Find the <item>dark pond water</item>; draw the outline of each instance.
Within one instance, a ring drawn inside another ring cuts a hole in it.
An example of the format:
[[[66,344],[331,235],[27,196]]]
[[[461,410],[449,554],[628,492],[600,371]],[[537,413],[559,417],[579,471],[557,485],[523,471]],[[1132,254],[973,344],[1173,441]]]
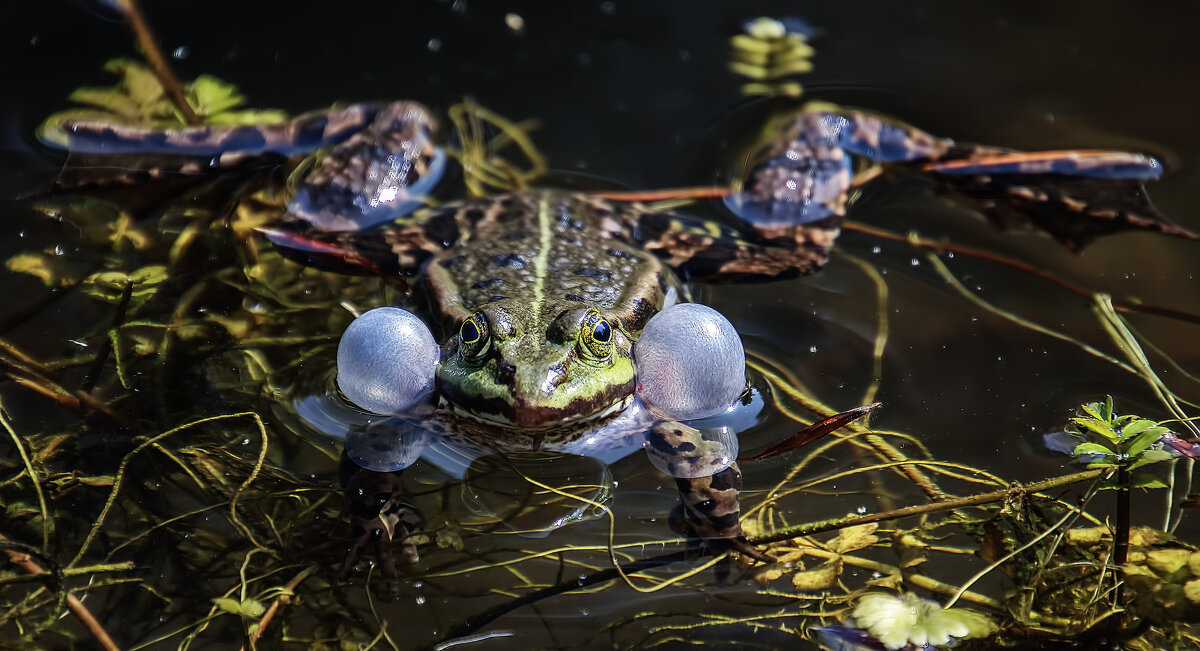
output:
[[[213,74],[238,85],[253,105],[302,112],[338,103],[411,97],[439,112],[468,96],[511,120],[537,119],[534,141],[561,179],[639,189],[724,183],[726,143],[747,139],[765,107],[741,99],[739,79],[726,71],[729,38],[747,17],[796,15],[821,29],[813,73],[803,76],[807,97],[878,111],[945,137],[1023,149],[1111,148],[1144,151],[1162,159],[1167,174],[1148,188],[1160,210],[1187,228],[1200,230],[1194,207],[1200,182],[1200,129],[1195,127],[1194,14],[1183,2],[1144,7],[1089,3],[633,3],[489,4],[459,1],[380,4],[147,2],[146,12],[181,78]],[[209,613],[210,600],[239,589],[238,569],[250,548],[238,530],[252,529],[269,550],[251,558],[249,597],[286,582],[311,563],[318,568],[261,644],[305,646],[315,640],[369,643],[382,629],[399,649],[433,645],[470,617],[546,585],[609,567],[609,520],[602,517],[531,539],[473,521],[456,484],[423,463],[405,475],[428,519],[462,540],[461,552],[429,543],[390,595],[381,587],[369,604],[365,571],[336,582],[350,527],[340,507],[336,457],[298,436],[278,387],[328,378],[333,358],[328,344],[314,360],[289,360],[276,348],[266,355],[279,375],[272,381],[198,353],[152,379],[190,378],[158,412],[140,409],[153,387],[144,386],[112,406],[138,421],[126,429],[76,415],[17,383],[0,377],[0,398],[15,430],[28,436],[67,432],[82,437],[38,467],[57,480],[46,489],[58,521],[43,561],[70,564],[110,490],[63,480],[86,457],[82,475],[109,476],[138,440],[198,419],[250,409],[264,415],[272,446],[252,503],[231,526],[227,505],[155,530],[156,550],[131,555],[114,547],[155,522],[215,504],[210,494],[182,487],[213,481],[197,456],[163,456],[130,465],[131,500],[159,491],[160,504],[114,512],[82,563],[134,561],[135,569],[110,575],[143,581],[92,590],[86,600],[122,645],[179,646]],[[1125,361],[1092,309],[1093,302],[1025,272],[959,254],[939,258],[975,297],[1075,340],[1070,342],[1022,327],[973,301],[945,282],[924,250],[858,232],[846,232],[829,267],[818,276],[747,287],[700,287],[700,297],[735,323],[749,351],[785,371],[814,398],[838,410],[859,405],[874,381],[883,405],[871,427],[910,433],[939,460],[974,467],[1009,481],[1034,481],[1078,470],[1042,448],[1042,433],[1061,429],[1078,405],[1112,394],[1121,410],[1163,420],[1170,415],[1144,379],[1080,348],[1078,341]],[[802,646],[800,609],[821,610],[820,601],[794,600],[786,577],[767,593],[749,579],[721,587],[709,570],[653,593],[617,584],[539,601],[474,631],[473,648],[726,644]],[[0,155],[1,254],[59,248],[70,258],[80,245],[18,197],[53,180],[63,158],[35,142],[33,131],[76,87],[110,84],[103,62],[134,53],[127,30],[108,10],[82,1],[27,3],[5,23]],[[971,210],[946,202],[918,177],[877,181],[864,190],[848,216],[862,224],[1007,255],[1083,288],[1126,300],[1200,314],[1200,244],[1141,233],[1108,236],[1075,255],[1033,230],[997,231]],[[98,345],[112,309],[69,289],[51,296],[36,278],[3,270],[2,338],[34,359],[48,361],[88,352],[71,340]],[[675,538],[666,525],[676,489],[638,453],[612,464],[615,541],[631,559],[671,550],[652,541]],[[928,501],[902,478],[852,475],[781,503],[772,522],[794,524]],[[1200,389],[1182,370],[1200,368],[1196,324],[1142,313],[1126,314],[1163,382],[1183,399],[1200,400]],[[204,445],[236,489],[260,451],[258,430],[230,422],[227,430],[170,437],[168,448]],[[11,439],[0,440],[0,495],[10,506],[0,534],[38,549],[41,523],[11,505],[37,505]],[[744,511],[757,505],[800,458],[796,455],[745,465]],[[794,483],[867,464],[847,444],[816,456]],[[761,425],[742,436],[742,449],[757,449],[797,428],[773,407]],[[930,562],[925,573],[956,586],[984,565],[949,553]],[[1164,491],[1135,494],[1134,524],[1163,528],[1167,516]],[[226,614],[199,633],[194,645],[219,647],[241,641],[236,618]],[[64,647],[83,630],[65,619],[38,643]],[[872,353],[882,316],[889,330],[877,378]],[[995,489],[995,485],[958,483],[942,487],[958,496]],[[711,618],[781,615],[779,619],[716,626]],[[1185,541],[1200,542],[1194,516],[1174,531]],[[17,616],[0,627],[0,640],[22,638]],[[976,589],[999,596],[1011,583],[989,578]],[[658,581],[682,574],[697,562],[655,570]],[[386,299],[377,285],[354,285],[377,303]],[[857,587],[871,572],[858,567],[843,578]],[[866,555],[894,563],[886,542]],[[1110,515],[1108,499],[1088,506],[1099,519]],[[510,11],[525,20],[519,34],[504,24]],[[196,266],[230,264],[230,257],[215,253]],[[345,314],[326,325],[326,338],[336,337]],[[5,584],[7,605],[28,594]],[[82,371],[61,375],[64,386],[78,386]],[[318,333],[308,313],[294,330]],[[546,557],[488,569],[538,551]],[[213,450],[223,435],[242,446]],[[302,499],[286,496],[287,486],[303,487]],[[693,211],[721,218],[714,204]],[[1186,468],[1175,473],[1181,499]]]

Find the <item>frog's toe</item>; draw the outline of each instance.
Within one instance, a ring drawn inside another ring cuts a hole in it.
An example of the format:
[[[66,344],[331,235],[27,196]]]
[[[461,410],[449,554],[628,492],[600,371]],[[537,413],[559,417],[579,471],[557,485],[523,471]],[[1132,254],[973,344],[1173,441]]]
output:
[[[745,354],[738,332],[727,319],[714,309],[696,303],[684,303],[667,308],[649,320],[633,350],[637,366],[637,395],[672,419],[691,420],[708,417],[729,409],[745,389]]]
[[[435,370],[440,356],[440,349],[426,325],[412,313],[396,307],[383,307],[368,311],[351,323],[340,341],[337,354],[338,386],[348,400],[359,407],[371,412],[385,414],[403,411],[432,394]]]
[[[796,196],[773,197],[751,192],[741,192],[728,195],[723,199],[726,207],[752,227],[768,229],[809,224],[829,218],[843,215],[845,211],[845,194],[841,194],[832,201],[826,202],[818,201],[812,197]]]

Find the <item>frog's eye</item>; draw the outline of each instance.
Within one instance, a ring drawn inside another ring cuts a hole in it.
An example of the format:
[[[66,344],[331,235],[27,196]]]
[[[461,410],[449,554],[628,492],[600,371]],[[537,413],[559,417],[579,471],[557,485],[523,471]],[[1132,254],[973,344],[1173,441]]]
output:
[[[589,310],[581,322],[578,350],[582,357],[590,361],[606,361],[611,357],[613,348],[612,337],[612,326],[595,310]]]
[[[460,353],[467,359],[476,360],[480,359],[489,351],[491,339],[487,319],[483,313],[479,312],[466,319],[461,325],[459,334],[460,340]]]

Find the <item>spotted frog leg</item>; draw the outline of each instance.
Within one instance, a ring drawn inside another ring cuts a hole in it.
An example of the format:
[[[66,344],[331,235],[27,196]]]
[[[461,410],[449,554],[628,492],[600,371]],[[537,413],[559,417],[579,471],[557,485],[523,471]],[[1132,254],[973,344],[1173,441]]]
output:
[[[731,549],[760,562],[771,563],[773,559],[750,545],[744,534],[740,521],[740,491],[742,487],[742,476],[738,463],[757,461],[789,452],[811,443],[872,412],[879,403],[855,408],[820,420],[756,454],[735,459],[729,453],[730,445],[705,431],[679,422],[667,422],[656,425],[647,434],[647,442],[653,453],[660,453],[667,461],[663,470],[675,479],[680,497],[680,505],[671,516],[671,529],[688,538],[693,549],[719,552]]]
[[[1163,170],[1159,161],[1145,154],[1105,150],[1074,150],[1026,152],[956,142],[861,111],[832,112],[807,109],[792,117],[752,155],[742,187],[725,201],[745,221],[745,230],[786,247],[789,233],[796,243],[794,268],[802,273],[809,269],[822,244],[836,238],[836,228],[846,213],[849,189],[870,180],[874,175],[853,176],[853,156],[861,157],[882,165],[884,169],[904,170],[931,175],[947,195],[967,200],[1002,227],[1017,218],[1029,220],[1075,250],[1096,236],[1127,229],[1142,229],[1194,240],[1198,236],[1172,223],[1153,206],[1143,186],[1145,181],[1159,178]],[[768,272],[780,264],[776,256],[764,256],[763,270]]]
[[[294,190],[287,202],[284,224],[300,223],[321,230],[343,230],[364,228],[393,219],[423,204],[444,171],[446,155],[433,144],[434,121],[426,108],[412,101],[375,104],[360,104],[309,113],[275,124],[227,126],[203,126],[164,130],[92,120],[65,121],[54,132],[40,134],[44,142],[87,157],[102,157],[127,178],[59,182],[59,190],[71,190],[73,185],[104,184],[138,181],[147,173],[151,178],[168,175],[206,175],[267,163],[273,165],[290,158],[312,153],[297,164],[293,173]]]

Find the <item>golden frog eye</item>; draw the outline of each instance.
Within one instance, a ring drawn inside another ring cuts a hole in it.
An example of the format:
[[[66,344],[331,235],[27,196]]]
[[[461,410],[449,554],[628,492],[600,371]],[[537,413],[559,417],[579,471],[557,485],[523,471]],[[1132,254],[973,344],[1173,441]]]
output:
[[[589,310],[583,319],[581,324],[578,349],[582,357],[590,361],[606,361],[611,357],[613,349],[612,336],[612,326],[595,310]]]
[[[461,325],[459,334],[460,340],[459,352],[467,359],[477,360],[483,357],[490,348],[490,333],[486,317],[482,312],[478,312],[465,320]]]

